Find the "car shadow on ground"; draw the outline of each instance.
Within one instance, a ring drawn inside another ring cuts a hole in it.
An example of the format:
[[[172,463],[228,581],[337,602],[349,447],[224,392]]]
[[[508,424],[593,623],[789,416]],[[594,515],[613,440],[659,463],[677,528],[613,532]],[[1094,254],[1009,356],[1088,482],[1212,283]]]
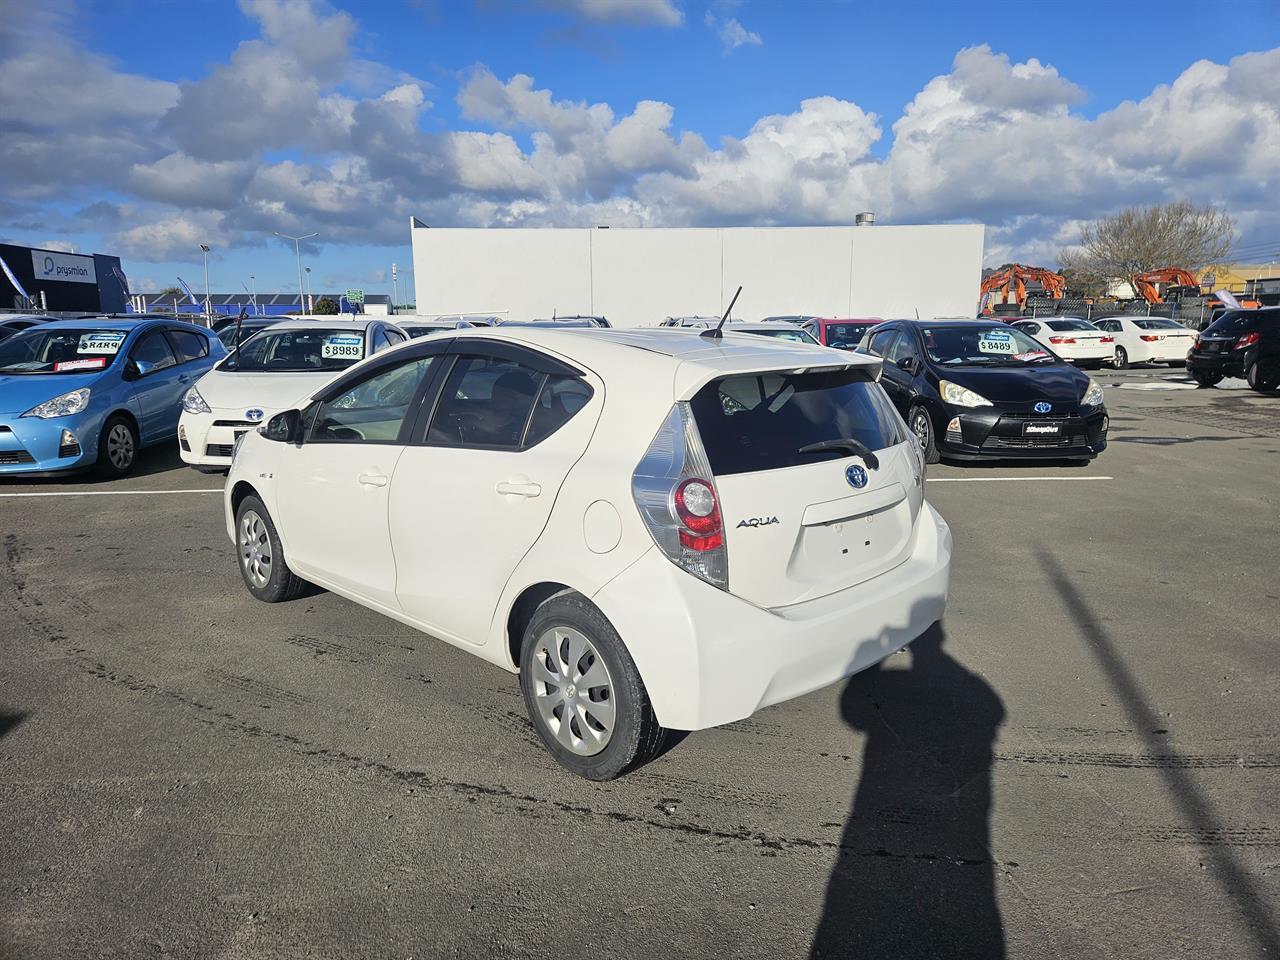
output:
[[[864,740],[861,775],[826,892],[824,908],[811,949],[811,958],[1004,958],[1004,931],[994,886],[997,863],[989,843],[994,742],[1006,711],[995,689],[944,651],[946,635],[940,623],[910,644],[911,669],[876,667],[851,677],[841,697],[843,721]]]
[[[20,712],[13,712],[0,709],[0,740],[8,734],[25,720],[27,715]]]

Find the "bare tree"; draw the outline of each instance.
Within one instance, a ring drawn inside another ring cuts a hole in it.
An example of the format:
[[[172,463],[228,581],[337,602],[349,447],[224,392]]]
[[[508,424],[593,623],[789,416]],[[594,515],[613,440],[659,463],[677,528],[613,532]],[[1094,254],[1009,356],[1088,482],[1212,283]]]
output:
[[[1179,267],[1192,271],[1223,260],[1228,256],[1234,240],[1234,221],[1226,212],[1212,205],[1197,206],[1187,200],[1170,203],[1128,208],[1082,228],[1078,249],[1063,251],[1059,257],[1060,266],[1076,274],[1082,285],[1094,286],[1100,280],[1126,280],[1134,274],[1167,267]]]

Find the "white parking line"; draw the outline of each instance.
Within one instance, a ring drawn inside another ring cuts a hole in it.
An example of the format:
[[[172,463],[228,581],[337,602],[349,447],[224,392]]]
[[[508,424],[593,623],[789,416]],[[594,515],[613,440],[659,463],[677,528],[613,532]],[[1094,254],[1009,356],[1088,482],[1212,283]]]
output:
[[[162,495],[185,494],[219,494],[224,491],[219,488],[215,489],[142,490],[77,491],[24,492],[12,493],[0,493],[0,498],[59,497],[118,495]]]
[[[948,482],[986,482],[1009,481],[1034,482],[1099,481],[1107,481],[1115,479],[1109,476],[1059,477],[1053,477],[1033,476],[1029,477],[1006,476],[998,477],[929,477],[926,482],[930,484]]]

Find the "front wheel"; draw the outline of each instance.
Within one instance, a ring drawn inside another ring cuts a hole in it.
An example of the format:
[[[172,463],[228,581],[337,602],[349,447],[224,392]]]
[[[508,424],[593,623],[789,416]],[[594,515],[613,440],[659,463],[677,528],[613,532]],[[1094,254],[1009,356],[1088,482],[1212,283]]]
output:
[[[1223,379],[1223,375],[1219,373],[1201,372],[1193,372],[1192,376],[1199,388],[1205,389],[1214,387]]]
[[[580,776],[597,781],[610,780],[653,759],[661,749],[665,733],[656,718],[637,668],[617,632],[597,607],[577,593],[565,592],[548,599],[537,609],[524,634],[520,662],[520,681],[529,717],[546,748],[560,764]]]
[[[939,463],[940,457],[934,436],[932,421],[927,411],[922,407],[917,406],[912,408],[909,414],[908,423],[924,455],[927,464]]]
[[[139,446],[139,438],[131,420],[122,414],[115,414],[106,421],[100,434],[96,467],[101,475],[109,479],[115,479],[123,477],[132,471],[136,463]]]
[[[1128,369],[1130,363],[1126,349],[1122,347],[1115,347],[1114,366],[1117,369]]]
[[[1251,365],[1246,373],[1246,379],[1249,387],[1255,391],[1262,392],[1270,392],[1280,386],[1280,363],[1264,365],[1260,359]]]
[[[248,496],[239,505],[236,515],[236,542],[240,572],[247,588],[255,598],[265,602],[273,603],[296,599],[305,588],[305,581],[293,574],[285,559],[283,547],[273,522],[264,505],[256,496]]]

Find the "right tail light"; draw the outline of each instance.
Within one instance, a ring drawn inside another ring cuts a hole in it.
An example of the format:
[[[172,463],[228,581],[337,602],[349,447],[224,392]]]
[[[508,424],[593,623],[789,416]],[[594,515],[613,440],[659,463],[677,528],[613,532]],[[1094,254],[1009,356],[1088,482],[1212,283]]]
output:
[[[712,473],[689,404],[680,402],[673,405],[632,476],[633,499],[656,545],[676,565],[712,585],[727,590],[727,553],[719,498]]]
[[[1256,331],[1245,334],[1238,339],[1233,349],[1244,349],[1257,343],[1260,338],[1260,334]]]

